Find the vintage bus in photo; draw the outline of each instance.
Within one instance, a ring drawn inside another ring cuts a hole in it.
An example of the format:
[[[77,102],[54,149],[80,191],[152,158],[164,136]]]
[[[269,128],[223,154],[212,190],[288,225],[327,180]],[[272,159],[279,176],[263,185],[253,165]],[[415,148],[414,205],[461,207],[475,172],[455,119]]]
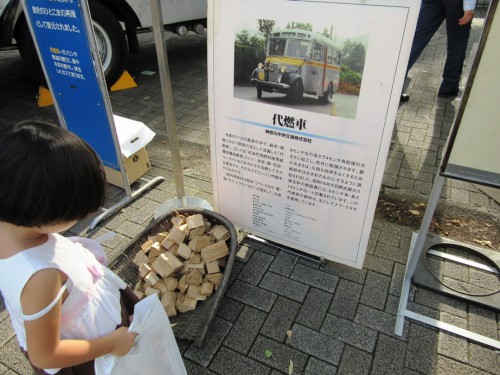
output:
[[[293,102],[300,102],[305,94],[317,96],[323,103],[329,103],[333,95],[338,89],[340,74],[341,54],[340,49],[335,42],[320,34],[310,31],[295,29],[274,30],[269,34],[266,49],[266,59],[264,63],[259,63],[257,68],[252,73],[251,82],[256,86],[258,99],[262,98],[262,92],[274,93],[274,92],[287,94],[288,98]]]

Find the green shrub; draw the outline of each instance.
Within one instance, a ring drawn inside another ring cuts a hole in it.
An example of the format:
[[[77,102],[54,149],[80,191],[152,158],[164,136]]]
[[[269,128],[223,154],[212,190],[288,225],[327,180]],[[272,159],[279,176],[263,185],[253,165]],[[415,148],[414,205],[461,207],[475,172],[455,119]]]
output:
[[[352,70],[346,65],[342,65],[341,68],[340,76],[340,80],[350,84],[354,86],[359,86],[361,85],[362,75]]]
[[[257,66],[259,62],[264,63],[265,58],[264,54],[254,47],[243,46],[235,44],[234,67],[234,84],[249,84],[251,76],[253,71]]]
[[[359,95],[360,88],[362,79],[362,75],[352,70],[346,65],[342,65],[341,67],[339,87],[339,92],[341,93]]]

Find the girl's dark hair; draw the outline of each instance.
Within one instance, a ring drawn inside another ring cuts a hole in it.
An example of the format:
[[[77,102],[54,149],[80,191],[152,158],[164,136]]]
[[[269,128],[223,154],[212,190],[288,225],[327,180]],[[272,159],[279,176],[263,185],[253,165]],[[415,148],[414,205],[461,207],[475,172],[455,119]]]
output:
[[[0,131],[0,220],[19,226],[31,227],[56,224],[67,221],[79,220],[96,211],[102,206],[105,196],[105,175],[100,159],[92,148],[78,136],[64,129],[48,123],[33,120],[21,122]]]

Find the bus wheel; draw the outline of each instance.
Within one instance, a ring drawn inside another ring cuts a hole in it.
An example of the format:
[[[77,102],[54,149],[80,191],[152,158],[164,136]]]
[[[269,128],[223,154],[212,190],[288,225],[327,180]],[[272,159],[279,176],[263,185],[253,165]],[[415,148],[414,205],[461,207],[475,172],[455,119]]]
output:
[[[319,99],[320,99],[321,103],[326,104],[330,103],[333,95],[333,93],[330,89],[324,93]]]
[[[288,96],[290,100],[294,103],[298,103],[302,101],[303,95],[303,86],[301,80],[297,80],[293,83],[292,88],[290,93]]]
[[[257,86],[257,98],[260,99],[262,98],[262,91],[263,91],[261,87],[259,86]]]

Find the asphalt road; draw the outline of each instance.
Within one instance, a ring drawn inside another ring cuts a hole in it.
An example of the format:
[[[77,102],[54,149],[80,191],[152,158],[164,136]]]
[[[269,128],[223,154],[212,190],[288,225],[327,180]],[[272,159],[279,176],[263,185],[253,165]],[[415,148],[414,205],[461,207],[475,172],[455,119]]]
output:
[[[234,97],[246,100],[284,107],[313,112],[314,113],[330,115],[354,119],[356,115],[358,96],[352,95],[348,95],[336,93],[329,104],[324,104],[320,102],[316,96],[304,94],[303,100],[299,103],[291,103],[285,94],[263,92],[261,100],[257,98],[256,90],[254,86],[234,86]]]

